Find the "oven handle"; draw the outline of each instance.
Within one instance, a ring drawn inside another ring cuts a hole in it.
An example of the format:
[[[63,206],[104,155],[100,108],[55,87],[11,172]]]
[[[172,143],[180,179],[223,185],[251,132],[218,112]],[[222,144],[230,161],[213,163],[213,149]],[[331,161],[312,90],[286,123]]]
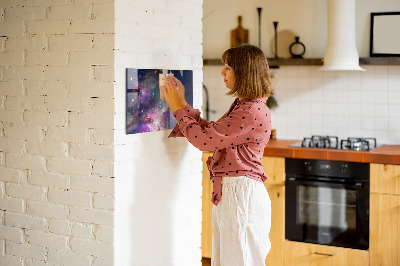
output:
[[[335,185],[339,185],[347,187],[356,189],[360,189],[363,187],[363,183],[362,182],[358,182],[354,183],[355,182],[349,183],[345,182],[341,182],[323,181],[319,180],[311,181],[302,179],[304,178],[288,177],[287,180],[288,181],[300,183],[306,185],[314,185],[323,184],[327,185],[331,184]]]
[[[334,254],[321,253],[319,252],[314,252],[314,254],[318,255],[331,256],[332,256],[332,257],[336,255]]]

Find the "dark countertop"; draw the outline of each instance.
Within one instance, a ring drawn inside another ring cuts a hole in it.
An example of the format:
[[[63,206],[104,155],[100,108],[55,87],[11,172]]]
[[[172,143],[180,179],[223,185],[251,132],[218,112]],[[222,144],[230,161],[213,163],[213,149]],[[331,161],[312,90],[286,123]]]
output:
[[[363,151],[342,150],[310,148],[292,147],[288,145],[302,141],[300,140],[270,140],[264,151],[264,156],[270,156],[292,158],[310,159],[323,160],[344,161],[372,163],[395,164],[400,164],[400,145],[383,145],[369,152]]]

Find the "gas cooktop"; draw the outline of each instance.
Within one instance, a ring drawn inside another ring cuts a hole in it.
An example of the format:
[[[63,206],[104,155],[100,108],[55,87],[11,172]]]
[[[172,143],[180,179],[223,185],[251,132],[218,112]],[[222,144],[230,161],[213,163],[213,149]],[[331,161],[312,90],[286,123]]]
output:
[[[336,136],[322,136],[314,135],[310,137],[305,137],[302,142],[295,143],[288,146],[294,147],[313,148],[334,149],[345,150],[366,151],[370,151],[382,145],[377,145],[376,138],[351,137],[339,141],[339,138]]]

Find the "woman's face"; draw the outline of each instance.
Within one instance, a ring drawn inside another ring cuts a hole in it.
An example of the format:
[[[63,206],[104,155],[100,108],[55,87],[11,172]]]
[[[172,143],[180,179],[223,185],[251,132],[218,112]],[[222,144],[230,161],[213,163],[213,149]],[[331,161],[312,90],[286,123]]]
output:
[[[234,88],[235,80],[235,75],[233,70],[229,65],[225,64],[224,68],[222,69],[221,74],[223,76],[225,85],[227,88],[232,89]]]

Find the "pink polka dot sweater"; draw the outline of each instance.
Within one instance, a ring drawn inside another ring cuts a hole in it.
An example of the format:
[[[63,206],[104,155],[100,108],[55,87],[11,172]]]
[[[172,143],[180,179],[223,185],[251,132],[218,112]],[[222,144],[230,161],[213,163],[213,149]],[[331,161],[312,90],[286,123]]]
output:
[[[178,122],[177,126],[173,129],[169,137],[186,137],[192,145],[202,151],[214,151],[214,155],[208,158],[207,163],[213,185],[213,193],[211,201],[214,205],[218,205],[222,197],[221,181],[224,176],[245,176],[263,182],[267,179],[261,163],[263,155],[264,149],[270,139],[271,121],[270,111],[266,105],[267,97],[263,98],[235,100],[228,111],[217,122],[209,122],[200,117],[200,110],[193,109],[189,104],[184,109],[180,109],[174,112],[174,116]]]

